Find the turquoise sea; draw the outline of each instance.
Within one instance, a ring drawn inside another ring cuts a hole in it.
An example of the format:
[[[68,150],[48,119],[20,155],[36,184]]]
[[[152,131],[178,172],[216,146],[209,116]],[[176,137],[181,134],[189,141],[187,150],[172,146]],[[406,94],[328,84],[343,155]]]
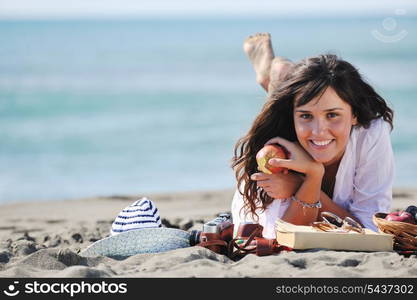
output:
[[[272,34],[276,54],[295,60],[325,52],[333,52],[354,64],[395,110],[395,126],[392,136],[397,168],[395,187],[417,187],[417,19],[405,16],[382,16],[369,18],[362,17],[295,19],[288,18],[266,19],[222,19],[182,20],[178,19],[35,21],[0,21],[0,202],[67,199],[99,195],[142,194],[157,192],[230,188],[234,186],[234,175],[230,167],[234,144],[246,131],[262,106],[265,95],[254,79],[254,73],[242,50],[242,42],[247,35],[266,31]]]

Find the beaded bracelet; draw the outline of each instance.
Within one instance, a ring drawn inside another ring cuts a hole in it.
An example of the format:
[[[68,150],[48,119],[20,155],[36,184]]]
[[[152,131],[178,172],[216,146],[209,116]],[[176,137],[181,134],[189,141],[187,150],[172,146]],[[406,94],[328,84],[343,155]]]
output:
[[[321,208],[322,206],[322,205],[319,199],[316,203],[307,203],[302,201],[298,199],[294,196],[291,196],[291,199],[296,202],[303,206],[303,208]]]

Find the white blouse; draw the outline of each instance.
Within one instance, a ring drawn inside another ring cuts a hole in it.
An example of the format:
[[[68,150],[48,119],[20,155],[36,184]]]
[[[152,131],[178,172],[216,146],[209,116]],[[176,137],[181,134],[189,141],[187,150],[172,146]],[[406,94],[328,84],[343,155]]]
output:
[[[369,128],[355,127],[352,131],[345,152],[338,169],[334,188],[333,201],[359,219],[366,228],[377,231],[377,227],[372,220],[373,215],[378,212],[388,213],[391,208],[393,178],[394,180],[394,159],[390,136],[390,125],[381,118],[372,121]],[[275,222],[277,218],[281,218],[290,204],[291,199],[276,199],[262,212],[257,209],[258,220],[252,218],[250,213],[246,214],[242,208],[244,204],[242,195],[236,190],[232,203],[232,215],[236,233],[239,223],[247,221],[256,221],[264,227],[263,236],[267,238],[275,238]]]

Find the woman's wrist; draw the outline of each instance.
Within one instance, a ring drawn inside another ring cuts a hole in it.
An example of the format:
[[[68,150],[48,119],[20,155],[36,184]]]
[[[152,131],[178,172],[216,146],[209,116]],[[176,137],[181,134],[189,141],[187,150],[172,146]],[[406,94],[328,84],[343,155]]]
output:
[[[315,163],[310,165],[312,166],[307,170],[305,174],[306,178],[316,178],[314,179],[320,178],[320,179],[324,176],[325,170],[324,165],[320,163]]]
[[[298,199],[304,202],[309,203],[316,203],[320,198],[321,184],[324,173],[324,168],[322,164],[316,164],[314,171],[309,171],[311,172],[306,173],[302,184],[295,195]]]
[[[312,203],[303,201],[292,195],[291,200],[298,203],[304,208],[316,208],[321,209],[322,207],[322,203],[321,205],[320,197],[316,202]]]

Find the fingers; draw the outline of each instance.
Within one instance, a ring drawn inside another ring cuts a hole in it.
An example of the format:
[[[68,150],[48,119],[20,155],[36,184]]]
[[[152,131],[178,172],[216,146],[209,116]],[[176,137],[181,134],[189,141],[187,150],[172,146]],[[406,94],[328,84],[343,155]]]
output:
[[[269,180],[271,177],[271,175],[260,172],[256,173],[255,173],[251,175],[250,179],[256,181],[262,181]]]
[[[257,187],[259,187],[263,189],[263,190],[268,192],[269,190],[270,192],[271,186],[270,184],[272,184],[268,181],[258,181],[257,183]]]
[[[265,190],[270,188],[270,175],[262,173],[255,173],[251,175],[251,180],[257,181],[256,182],[257,186],[260,187]]]
[[[277,167],[281,167],[289,169],[293,169],[291,168],[292,166],[293,160],[281,159],[277,158],[273,158],[268,161],[268,163],[272,166]],[[288,174],[288,170],[286,170],[286,174]]]
[[[268,189],[264,189],[264,190],[267,194],[269,196],[274,199],[283,199],[286,197],[283,197],[273,191]]]
[[[284,169],[281,172],[273,174],[268,174],[261,172],[255,173],[251,175],[250,179],[256,181],[263,181],[272,179],[277,176],[280,176],[280,174],[286,175],[289,174],[289,170],[288,169]],[[272,159],[269,162],[272,166],[271,161]]]
[[[270,175],[262,173],[255,173],[251,175],[251,180],[252,180],[256,181],[257,186],[260,187],[266,192],[270,191],[271,187]]]

